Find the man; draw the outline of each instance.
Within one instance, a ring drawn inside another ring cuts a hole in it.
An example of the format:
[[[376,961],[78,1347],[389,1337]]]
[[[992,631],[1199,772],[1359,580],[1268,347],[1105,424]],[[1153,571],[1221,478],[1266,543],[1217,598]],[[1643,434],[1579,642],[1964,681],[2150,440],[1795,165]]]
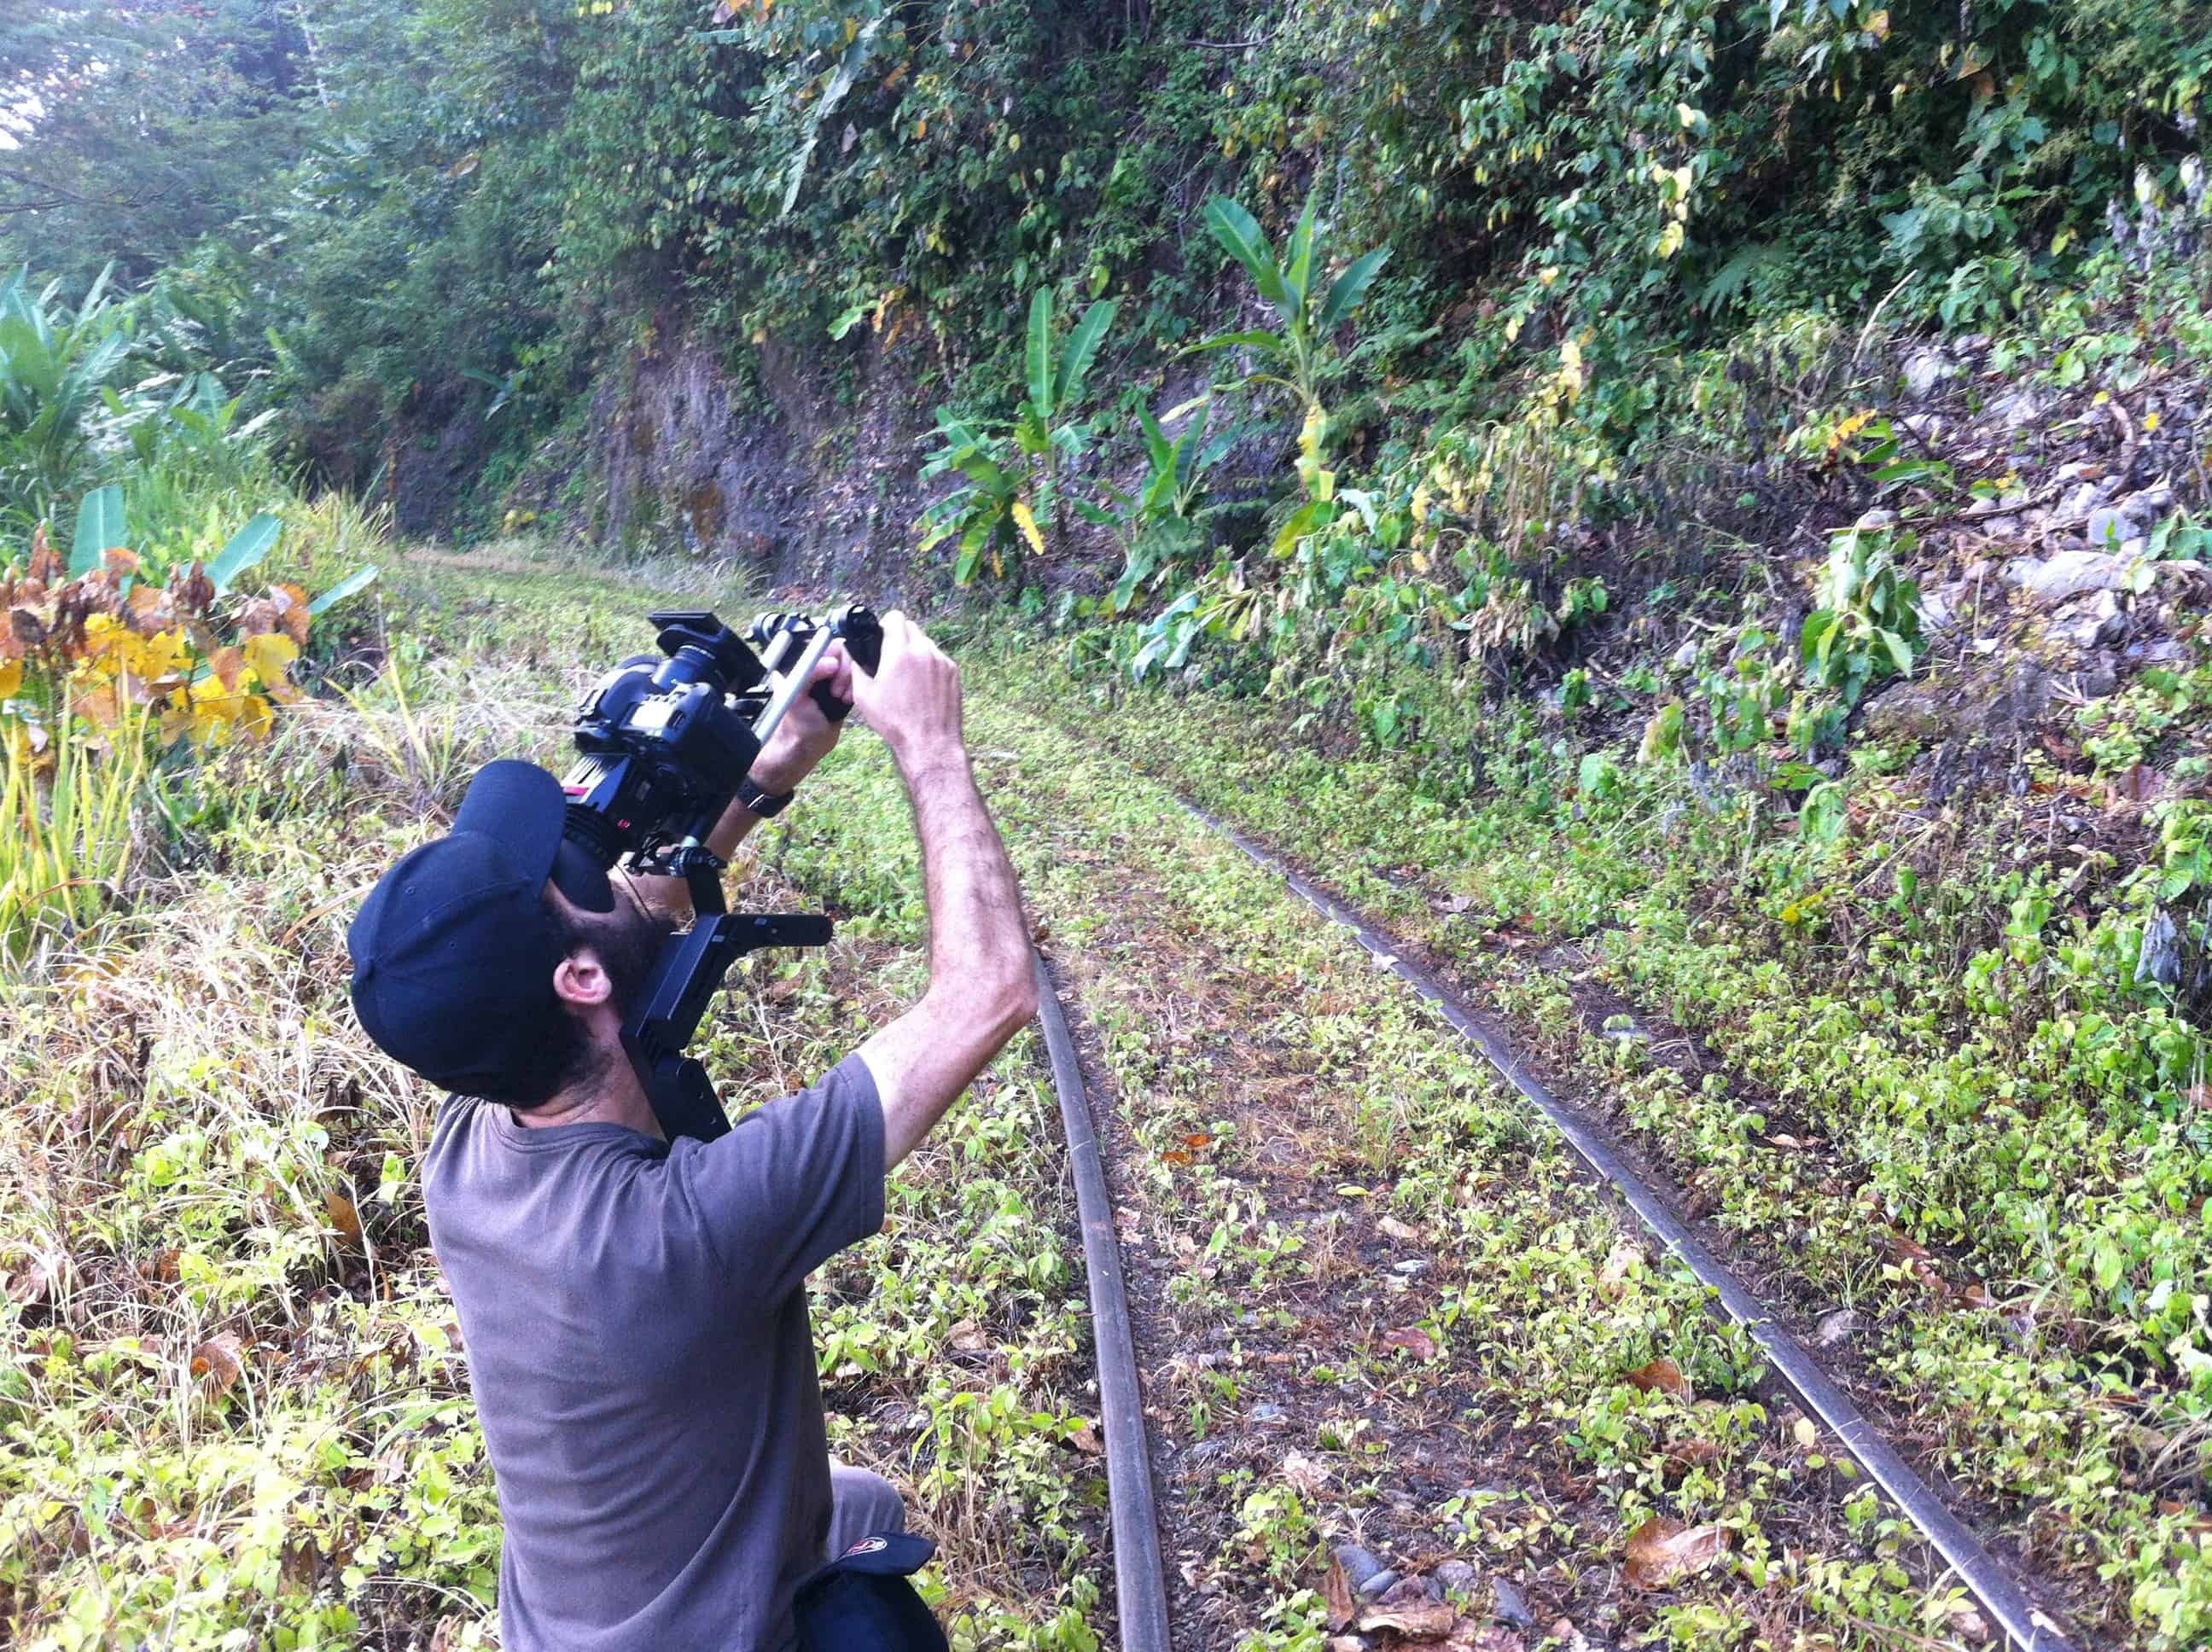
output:
[[[624,1007],[658,954],[675,880],[612,880],[560,844],[563,797],[553,776],[526,763],[494,763],[477,776],[447,835],[412,851],[382,878],[353,925],[354,999],[363,1025],[386,1050],[454,1094],[441,1109],[424,1170],[431,1236],[456,1303],[505,1526],[500,1601],[505,1652],[782,1652],[794,1643],[793,1587],[857,1536],[902,1528],[903,1511],[888,1481],[830,1463],[803,1284],[809,1270],[881,1226],[884,1172],[907,1156],[1036,1006],[1014,874],[969,772],[957,669],[913,623],[892,612],[872,678],[833,652],[817,672],[889,744],[910,798],[922,852],[931,923],[929,984],[921,999],[806,1092],[761,1107],[718,1141],[666,1140],[619,1040]],[[836,743],[838,731],[804,695],[754,766],[750,797],[772,812]],[[761,817],[734,804],[710,842],[726,858]]]

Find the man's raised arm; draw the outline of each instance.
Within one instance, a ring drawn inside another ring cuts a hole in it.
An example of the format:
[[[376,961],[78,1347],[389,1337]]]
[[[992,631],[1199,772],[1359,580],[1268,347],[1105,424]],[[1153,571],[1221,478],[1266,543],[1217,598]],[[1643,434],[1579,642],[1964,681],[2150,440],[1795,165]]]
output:
[[[877,1084],[884,1113],[886,1169],[909,1153],[1006,1042],[1036,1014],[1036,1003],[1027,930],[1012,865],[973,779],[962,729],[961,684],[957,667],[900,612],[885,616],[882,655],[876,675],[854,674],[855,706],[890,748],[911,799],[923,859],[930,923],[929,987],[913,1009],[864,1043],[860,1051]]]

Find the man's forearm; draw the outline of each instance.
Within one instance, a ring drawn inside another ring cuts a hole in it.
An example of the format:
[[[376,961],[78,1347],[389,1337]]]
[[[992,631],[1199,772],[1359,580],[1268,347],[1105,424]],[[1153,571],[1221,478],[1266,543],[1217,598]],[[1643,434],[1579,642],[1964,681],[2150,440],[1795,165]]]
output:
[[[1029,948],[1015,874],[963,755],[914,774],[908,783],[922,853],[930,926],[930,991],[970,982],[993,990],[1030,980]]]
[[[876,1077],[884,1114],[886,1166],[896,1165],[916,1145],[1036,1008],[1026,929],[1012,865],[961,753],[955,753],[941,765],[916,769],[907,777],[923,856],[931,929],[929,987],[919,1004],[865,1044],[860,1052]]]

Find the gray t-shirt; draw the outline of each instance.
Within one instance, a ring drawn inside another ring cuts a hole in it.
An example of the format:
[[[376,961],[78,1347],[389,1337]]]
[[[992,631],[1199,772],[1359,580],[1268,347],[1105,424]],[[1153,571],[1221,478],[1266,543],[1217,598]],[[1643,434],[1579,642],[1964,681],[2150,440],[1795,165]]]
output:
[[[471,1381],[498,1489],[505,1533],[499,1599],[504,1652],[782,1652],[794,1639],[790,1606],[794,1585],[823,1562],[831,1506],[823,1418],[803,1282],[816,1265],[880,1228],[884,1214],[884,1122],[869,1069],[854,1055],[813,1090],[761,1107],[717,1142],[661,1142],[617,1124],[525,1127],[502,1106],[455,1096],[443,1107],[426,1162],[425,1195],[433,1242],[459,1310]]]

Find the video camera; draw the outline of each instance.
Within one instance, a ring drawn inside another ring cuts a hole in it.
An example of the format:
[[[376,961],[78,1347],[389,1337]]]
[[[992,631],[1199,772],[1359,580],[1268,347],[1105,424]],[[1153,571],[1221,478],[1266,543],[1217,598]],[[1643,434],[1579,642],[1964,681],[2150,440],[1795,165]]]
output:
[[[701,1063],[683,1054],[731,963],[763,947],[823,945],[831,938],[830,920],[817,914],[730,914],[719,878],[724,865],[706,841],[830,645],[842,641],[856,667],[872,675],[879,660],[883,631],[873,611],[856,603],[821,618],[796,613],[761,614],[741,637],[706,610],[659,610],[649,615],[663,658],[638,656],[600,678],[580,702],[573,731],[580,759],[562,781],[568,800],[563,835],[604,869],[626,859],[632,872],[684,878],[696,917],[690,931],[671,937],[623,1031],[623,1042],[666,1134],[714,1139],[731,1127]],[[834,721],[850,708],[817,683],[812,697]]]

